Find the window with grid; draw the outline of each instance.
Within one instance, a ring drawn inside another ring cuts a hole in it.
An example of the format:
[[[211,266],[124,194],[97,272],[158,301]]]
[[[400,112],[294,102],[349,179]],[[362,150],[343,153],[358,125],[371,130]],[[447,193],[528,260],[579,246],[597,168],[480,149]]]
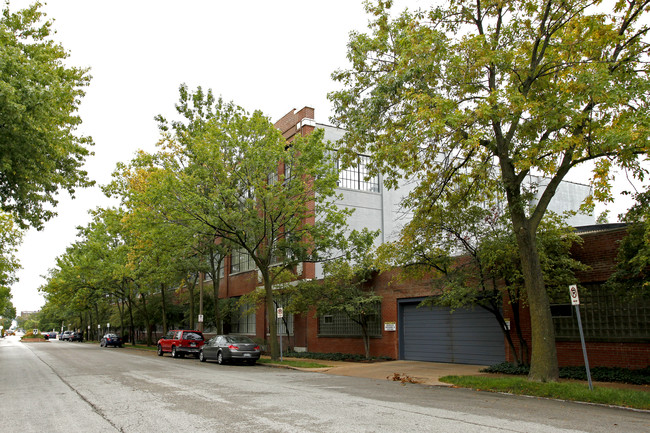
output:
[[[338,186],[342,188],[351,189],[369,192],[379,192],[379,180],[378,176],[369,177],[368,167],[370,159],[367,155],[359,155],[356,166],[343,169],[339,169],[339,179]]]
[[[585,287],[580,293],[580,313],[584,332],[586,340],[595,341],[635,342],[641,341],[645,342],[650,341],[650,301],[641,299],[633,302],[622,298],[617,294],[607,290],[601,284],[593,284]],[[564,309],[564,315],[554,314],[553,319],[556,335],[561,340],[579,340],[579,330],[574,306],[569,309]]]
[[[252,258],[245,250],[241,249],[233,249],[231,256],[231,268],[230,272],[231,274],[253,270],[256,268],[255,264]]]
[[[241,334],[256,334],[256,317],[254,305],[250,304],[244,304],[239,306],[239,309],[235,313],[231,321],[231,332]]]
[[[319,316],[319,321],[318,336],[324,336],[351,337],[362,337],[361,326],[352,320],[351,320],[345,313],[337,313],[335,314]],[[371,318],[368,329],[369,336],[374,337],[381,337],[381,309],[380,304],[377,304],[377,313]]]

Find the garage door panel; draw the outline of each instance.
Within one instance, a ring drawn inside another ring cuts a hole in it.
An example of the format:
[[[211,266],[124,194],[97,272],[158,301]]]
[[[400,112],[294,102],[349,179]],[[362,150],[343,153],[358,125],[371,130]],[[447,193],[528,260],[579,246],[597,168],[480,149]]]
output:
[[[482,309],[460,309],[450,313],[449,308],[437,307],[429,307],[417,308],[417,302],[400,304],[401,313],[400,336],[400,351],[402,359],[426,361],[462,363],[488,365],[501,362],[505,359],[505,353],[503,333],[492,314]]]

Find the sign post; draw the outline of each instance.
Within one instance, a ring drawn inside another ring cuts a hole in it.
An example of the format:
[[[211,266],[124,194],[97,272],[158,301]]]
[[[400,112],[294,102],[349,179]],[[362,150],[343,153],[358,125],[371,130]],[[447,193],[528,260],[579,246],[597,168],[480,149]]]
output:
[[[277,319],[280,320],[283,318],[283,308],[281,307],[276,309],[276,315]],[[282,363],[283,359],[283,355],[282,340],[282,335],[281,333],[279,334],[280,338],[280,360]],[[279,320],[278,324],[277,329],[281,328],[279,327]]]
[[[576,285],[570,285],[569,288],[571,301],[572,305],[574,305],[576,313],[578,324],[581,341],[582,348],[589,388],[591,391],[593,388],[588,359],[585,342],[583,330],[582,326],[579,306],[580,304],[578,291]]]

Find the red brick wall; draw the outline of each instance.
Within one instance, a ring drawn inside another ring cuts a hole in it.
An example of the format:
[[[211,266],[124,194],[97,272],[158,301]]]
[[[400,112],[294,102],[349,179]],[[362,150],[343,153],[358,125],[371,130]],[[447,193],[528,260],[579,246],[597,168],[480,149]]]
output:
[[[382,320],[382,333],[381,337],[370,338],[370,356],[385,356],[395,359],[399,358],[399,345],[398,338],[399,328],[395,331],[384,331],[384,322],[394,322],[398,325],[398,300],[426,297],[432,295],[430,279],[424,279],[415,281],[399,279],[399,269],[389,272],[383,273],[375,277],[372,284],[377,294],[383,297],[381,304]],[[318,337],[318,319],[311,313],[307,316],[308,326],[307,341],[309,352],[332,353],[347,353],[364,355],[365,351],[362,337],[350,338],[324,337]]]
[[[596,283],[606,281],[614,270],[619,242],[626,234],[626,228],[619,228],[606,231],[585,233],[581,235],[584,241],[582,245],[577,245],[572,248],[572,257],[590,266],[590,270],[577,273],[580,283]],[[621,367],[635,369],[650,366],[650,343],[586,342],[587,354],[590,366]],[[556,343],[559,366],[580,366],[584,365],[581,341],[560,341]],[[526,308],[521,308],[521,325],[524,336],[530,347],[531,342],[530,317]],[[504,316],[512,319],[512,308],[504,301]],[[513,325],[510,333],[519,351],[519,344]],[[514,357],[507,346],[506,351],[506,360],[514,361]]]

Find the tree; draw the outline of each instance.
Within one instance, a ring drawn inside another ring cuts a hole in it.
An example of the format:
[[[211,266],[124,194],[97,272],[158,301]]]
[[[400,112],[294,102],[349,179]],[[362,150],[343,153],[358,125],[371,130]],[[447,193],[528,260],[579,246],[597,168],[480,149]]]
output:
[[[631,300],[646,299],[650,298],[650,246],[647,242],[650,238],[650,189],[635,195],[636,204],[626,212],[623,218],[624,222],[628,223],[627,234],[620,242],[615,270],[607,282],[607,286],[626,298]]]
[[[82,120],[75,114],[90,78],[86,69],[67,67],[64,63],[68,56],[64,48],[50,39],[52,22],[40,23],[44,15],[40,10],[41,4],[37,2],[33,6],[15,13],[10,12],[7,3],[0,18],[0,120],[0,209],[11,214],[23,228],[29,225],[39,228],[56,213],[50,209],[58,203],[54,196],[59,189],[64,189],[73,195],[76,187],[85,187],[93,184],[87,177],[87,173],[81,168],[85,159],[90,153],[88,147],[93,144],[90,138],[75,135],[75,130]]]
[[[616,1],[613,11],[607,15],[596,10],[601,1],[581,0],[510,1],[464,0],[413,13],[406,11],[393,20],[389,14],[390,0],[366,5],[373,17],[369,34],[352,34],[347,55],[353,66],[332,76],[343,84],[343,89],[329,94],[335,105],[335,122],[347,129],[345,140],[347,150],[374,155],[371,173],[384,172],[388,186],[396,186],[401,177],[422,179],[410,196],[410,205],[424,208],[433,202],[444,202],[446,193],[464,191],[473,196],[488,195],[498,184],[505,191],[512,230],[515,234],[532,322],[532,353],[530,378],[541,382],[559,378],[554,331],[538,248],[537,231],[557,188],[573,168],[592,161],[594,194],[584,205],[592,205],[594,200],[609,200],[613,167],[620,166],[641,179],[645,173],[640,162],[648,150],[648,113],[647,40],[648,26],[641,23],[649,6],[649,1]],[[543,176],[549,181],[533,207],[525,198],[530,174]]]
[[[508,216],[498,203],[483,202],[465,207],[462,213],[457,211],[457,206],[435,204],[426,210],[416,209],[412,219],[404,228],[398,241],[384,244],[379,247],[379,262],[381,268],[396,266],[403,267],[399,277],[421,279],[427,275],[432,281],[433,296],[422,302],[426,305],[443,305],[454,309],[478,306],[492,314],[498,322],[517,364],[529,362],[529,348],[522,332],[519,313],[520,307],[527,304],[520,261],[518,256],[516,240],[508,224]],[[551,299],[557,302],[567,297],[566,287],[577,282],[574,272],[587,268],[569,256],[572,244],[582,242],[572,229],[564,224],[561,217],[550,213],[542,222],[538,235],[539,250],[543,269],[546,289]],[[502,311],[504,299],[511,306],[513,315],[512,327],[518,338],[519,350],[512,339]]]
[[[11,215],[0,211],[0,287],[9,288],[12,284],[16,282],[15,272],[21,267],[15,255],[18,247],[22,241],[22,232],[16,226]],[[3,303],[0,299],[0,305]]]
[[[366,285],[377,272],[374,262],[373,243],[379,232],[372,232],[364,229],[360,232],[354,230],[350,233],[346,250],[347,254],[343,257],[339,257],[324,264],[324,278],[319,281],[302,281],[290,293],[290,305],[287,311],[304,313],[314,310],[318,316],[342,313],[349,319],[359,325],[363,339],[366,359],[370,359],[370,325],[373,319],[377,319],[382,298]]]
[[[156,187],[160,193],[150,194],[150,206],[172,223],[195,228],[197,236],[226,243],[236,257],[252,263],[257,269],[264,287],[269,327],[269,346],[273,360],[279,357],[273,296],[273,286],[281,275],[294,270],[299,263],[319,261],[332,252],[342,232],[348,212],[337,207],[334,203],[338,174],[333,156],[323,141],[322,130],[305,137],[300,137],[288,144],[281,134],[261,112],[248,113],[233,104],[214,99],[211,92],[205,93],[199,89],[191,95],[183,85],[177,110],[184,120],[170,123],[159,117],[163,134],[161,151],[150,157],[143,154],[128,167],[122,167],[116,175],[118,183],[132,178],[144,169],[161,174]]]

